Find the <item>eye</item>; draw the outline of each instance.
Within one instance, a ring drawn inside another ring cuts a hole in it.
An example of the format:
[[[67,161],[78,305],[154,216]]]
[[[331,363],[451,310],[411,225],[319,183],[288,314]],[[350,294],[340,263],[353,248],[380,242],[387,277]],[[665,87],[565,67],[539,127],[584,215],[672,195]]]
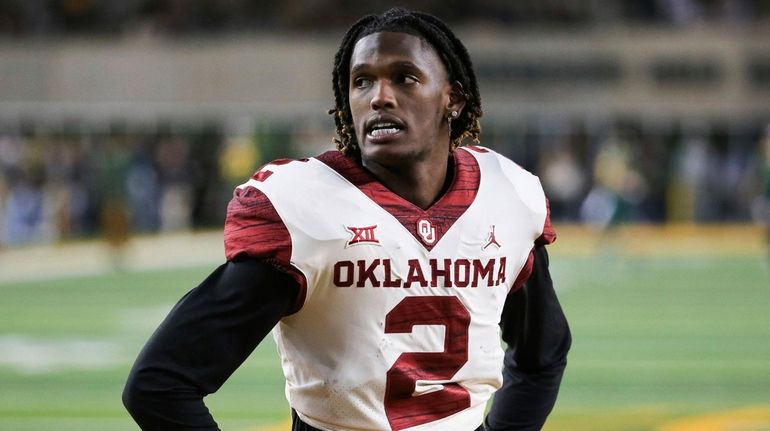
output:
[[[408,85],[414,84],[418,82],[417,78],[415,76],[408,74],[400,74],[396,76],[395,81],[396,83]]]
[[[362,89],[370,86],[372,82],[371,79],[364,77],[357,77],[353,79],[353,85],[355,88]]]

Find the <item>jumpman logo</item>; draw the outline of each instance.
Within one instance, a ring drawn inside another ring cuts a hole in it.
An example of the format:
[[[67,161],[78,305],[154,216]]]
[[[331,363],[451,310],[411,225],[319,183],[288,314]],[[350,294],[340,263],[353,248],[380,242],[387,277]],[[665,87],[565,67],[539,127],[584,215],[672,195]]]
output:
[[[495,231],[495,225],[491,225],[491,228],[488,236],[487,243],[482,249],[483,250],[494,244],[497,248],[501,247],[500,243],[496,240]]]

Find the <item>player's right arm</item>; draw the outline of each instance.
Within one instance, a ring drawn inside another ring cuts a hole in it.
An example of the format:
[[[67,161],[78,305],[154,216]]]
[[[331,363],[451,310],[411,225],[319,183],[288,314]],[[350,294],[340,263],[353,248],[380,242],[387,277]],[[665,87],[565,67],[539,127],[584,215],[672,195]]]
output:
[[[143,430],[217,430],[217,425],[203,402],[205,396],[216,391],[238,367],[282,317],[297,310],[302,298],[301,276],[290,266],[291,242],[286,228],[267,197],[255,187],[246,185],[237,189],[228,207],[225,229],[225,249],[228,261],[180,300],[161,324],[139,355],[130,373],[123,396],[125,406]],[[252,181],[259,181],[258,175],[265,170],[257,173]]]
[[[218,430],[217,425],[203,401],[205,396],[216,391],[247,357],[279,320],[290,311],[297,298],[299,286],[293,278],[269,265],[253,258],[243,257],[224,264],[218,268],[196,288],[192,290],[179,301],[149,340],[139,355],[129,375],[123,395],[123,402],[130,414],[143,430]]]

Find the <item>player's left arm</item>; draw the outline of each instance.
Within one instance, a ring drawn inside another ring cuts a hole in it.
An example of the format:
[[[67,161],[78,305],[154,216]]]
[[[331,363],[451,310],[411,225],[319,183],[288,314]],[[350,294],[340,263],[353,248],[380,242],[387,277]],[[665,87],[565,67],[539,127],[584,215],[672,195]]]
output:
[[[531,275],[523,286],[508,296],[503,312],[501,323],[503,339],[508,345],[505,356],[502,387],[496,394],[490,411],[486,419],[486,429],[490,431],[515,430],[519,431],[540,430],[555,403],[567,360],[567,354],[571,345],[571,336],[567,321],[555,292],[549,270],[549,258],[545,247],[541,242],[532,251],[534,259]]]

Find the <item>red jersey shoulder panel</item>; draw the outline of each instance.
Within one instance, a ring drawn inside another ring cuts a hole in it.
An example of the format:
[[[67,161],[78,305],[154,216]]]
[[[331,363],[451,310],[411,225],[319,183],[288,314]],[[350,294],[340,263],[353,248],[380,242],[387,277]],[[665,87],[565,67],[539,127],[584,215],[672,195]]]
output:
[[[292,276],[301,285],[301,293],[296,305],[295,311],[299,309],[304,300],[306,281],[303,274],[291,264],[292,244],[290,235],[288,230],[270,201],[264,193],[255,187],[247,185],[235,189],[233,197],[228,205],[224,231],[225,256],[228,260],[232,260],[240,256],[244,255],[261,260]]]
[[[267,261],[285,271],[292,269],[291,263],[292,243],[290,234],[283,221],[268,197],[263,191],[259,189],[259,184],[266,181],[277,172],[280,174],[284,165],[294,162],[307,162],[308,159],[295,160],[291,159],[277,159],[266,164],[251,176],[250,181],[236,188],[228,205],[224,231],[225,249],[226,259],[231,260],[242,254]]]
[[[235,189],[233,196],[228,205],[224,231],[225,249],[226,259],[231,260],[242,254],[246,254],[252,257],[269,260],[285,265],[289,264],[291,253],[291,239],[289,233],[280,217],[267,197],[263,192],[252,186],[243,186]]]

